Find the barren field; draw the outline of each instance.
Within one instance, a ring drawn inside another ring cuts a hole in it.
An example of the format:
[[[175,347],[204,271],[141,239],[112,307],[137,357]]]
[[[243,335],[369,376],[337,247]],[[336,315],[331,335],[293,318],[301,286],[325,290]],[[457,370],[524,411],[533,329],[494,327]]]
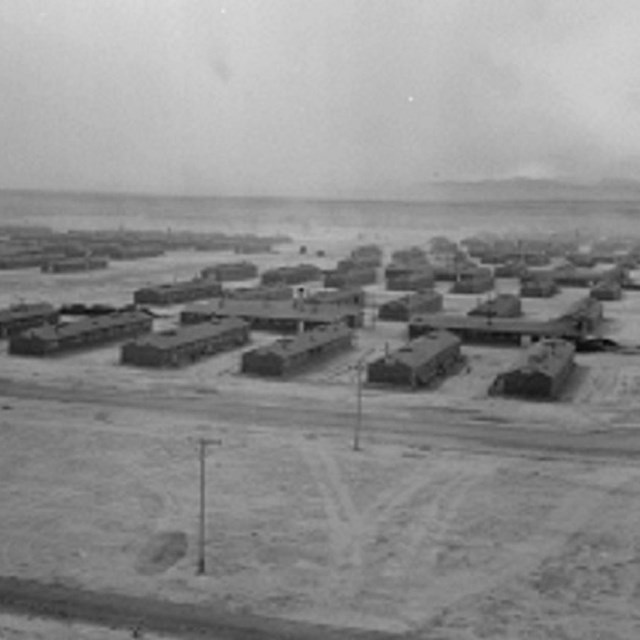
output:
[[[404,324],[371,322],[371,311],[352,351],[287,381],[264,381],[238,375],[239,351],[226,353],[183,370],[151,371],[119,366],[119,345],[51,359],[9,357],[2,345],[0,368],[0,575],[200,605],[205,609],[348,628],[402,634],[417,638],[634,639],[640,634],[640,432],[638,426],[640,363],[637,356],[605,354],[580,355],[574,380],[562,401],[551,405],[486,397],[492,378],[517,356],[515,348],[464,347],[469,367],[432,390],[412,393],[364,387],[362,451],[351,450],[356,403],[355,366],[361,358],[368,359],[406,340]],[[0,303],[41,298],[55,302],[131,302],[131,291],[145,282],[190,277],[206,264],[229,259],[228,255],[185,252],[145,261],[115,264],[109,271],[78,276],[45,276],[35,271],[0,273]],[[58,621],[26,620],[8,614],[0,617],[0,638],[87,638],[119,640],[126,632]],[[626,343],[640,344],[640,292],[628,292],[622,302],[606,303],[609,334]],[[222,441],[207,448],[206,575],[196,575],[198,507],[198,440],[201,436]],[[586,292],[570,288],[551,300],[524,300],[526,316],[552,316]],[[465,312],[477,303],[475,296],[446,296],[445,312]],[[264,264],[321,260],[299,255],[293,244],[280,255],[264,257]],[[178,307],[160,310],[167,326],[177,320]],[[379,287],[369,288],[376,305],[390,296]],[[325,258],[330,265],[344,252],[338,247]],[[499,281],[499,291],[513,290],[515,281]],[[254,334],[254,344],[274,339],[272,335]]]

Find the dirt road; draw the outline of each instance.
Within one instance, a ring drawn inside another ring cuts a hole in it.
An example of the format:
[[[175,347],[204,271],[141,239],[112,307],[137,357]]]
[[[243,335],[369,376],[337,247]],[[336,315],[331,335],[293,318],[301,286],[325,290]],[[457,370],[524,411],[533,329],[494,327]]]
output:
[[[190,638],[211,638],[217,640],[328,640],[344,638],[344,630],[273,619],[247,614],[232,614],[220,611],[209,606],[173,603],[112,593],[101,593],[88,591],[57,584],[44,584],[30,580],[0,577],[0,608],[6,611],[22,614],[49,617],[58,619],[88,622],[106,627],[129,629],[138,629],[143,638],[144,630]],[[360,631],[349,629],[349,637],[355,640],[386,640],[397,636],[370,631]]]
[[[384,408],[379,404],[363,414],[363,431],[381,442],[413,444],[419,446],[464,444],[465,448],[511,450],[543,455],[610,457],[633,459],[640,455],[640,429],[634,426],[620,426],[610,430],[603,415],[602,430],[584,432],[555,430],[518,420],[510,423],[491,424],[486,414],[469,409],[455,409],[443,407],[415,407],[397,411],[394,407]],[[329,434],[344,433],[347,438],[355,419],[354,412],[338,403],[334,406],[296,402],[281,396],[270,398],[249,398],[244,394],[229,392],[212,396],[166,397],[159,394],[88,389],[72,389],[1,380],[0,397],[122,407],[165,414],[196,415],[213,421],[244,426],[304,430]]]

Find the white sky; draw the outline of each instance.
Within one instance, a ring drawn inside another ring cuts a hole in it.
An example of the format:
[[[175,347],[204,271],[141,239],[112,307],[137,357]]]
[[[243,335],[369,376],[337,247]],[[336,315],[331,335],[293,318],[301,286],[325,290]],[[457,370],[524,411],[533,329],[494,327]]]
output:
[[[640,177],[640,0],[0,0],[0,188],[39,188],[203,194],[330,196],[371,193],[396,196],[434,179],[500,178],[520,175],[582,179]]]

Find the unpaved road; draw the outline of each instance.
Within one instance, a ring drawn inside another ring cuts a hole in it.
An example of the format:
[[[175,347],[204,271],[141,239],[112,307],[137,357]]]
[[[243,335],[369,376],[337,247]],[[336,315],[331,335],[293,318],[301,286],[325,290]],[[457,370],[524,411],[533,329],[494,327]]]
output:
[[[384,442],[402,442],[426,446],[461,443],[476,450],[481,449],[515,450],[543,455],[568,455],[635,459],[640,456],[640,428],[633,426],[620,426],[609,430],[604,416],[601,430],[586,432],[557,431],[524,422],[492,424],[485,415],[472,410],[426,407],[397,410],[377,407],[374,412],[365,410],[363,417],[363,431]],[[275,396],[267,401],[232,392],[206,397],[201,396],[168,398],[158,394],[90,389],[71,389],[2,380],[0,397],[122,407],[166,414],[197,415],[205,419],[246,426],[306,430],[318,433],[349,433],[355,420],[354,412],[325,404],[293,403],[287,398]]]
[[[0,608],[6,611],[22,614],[49,617],[57,619],[89,622],[103,626],[130,629],[138,628],[142,633],[146,630],[183,637],[210,638],[214,640],[335,640],[345,638],[345,631],[325,626],[319,626],[273,619],[245,614],[233,614],[216,610],[208,606],[174,603],[110,593],[98,593],[56,584],[43,584],[36,581],[12,578],[0,578]],[[350,629],[347,636],[356,640],[383,640],[397,636],[379,632]]]

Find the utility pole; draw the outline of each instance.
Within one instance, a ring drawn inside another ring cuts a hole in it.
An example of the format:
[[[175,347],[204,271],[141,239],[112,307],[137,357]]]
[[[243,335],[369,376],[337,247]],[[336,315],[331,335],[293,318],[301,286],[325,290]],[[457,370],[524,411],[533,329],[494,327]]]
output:
[[[205,499],[206,491],[206,451],[207,445],[221,445],[222,441],[219,439],[214,440],[210,439],[200,438],[199,441],[200,481],[199,527],[198,548],[198,558],[197,571],[198,575],[205,575],[205,570]]]
[[[369,307],[370,306],[372,310],[371,323],[371,327],[374,331],[376,327],[377,315],[377,301],[373,294],[368,295],[370,303]],[[366,310],[366,302],[364,307]]]
[[[356,421],[354,429],[353,451],[360,451],[360,433],[362,421],[362,377],[363,361],[361,358],[356,365],[357,385],[357,412]]]
[[[368,350],[360,356],[355,366],[356,372],[356,388],[357,400],[356,421],[354,427],[353,450],[356,451],[360,451],[360,433],[362,425],[362,406],[363,384],[362,376],[366,358],[375,350],[373,348]]]

